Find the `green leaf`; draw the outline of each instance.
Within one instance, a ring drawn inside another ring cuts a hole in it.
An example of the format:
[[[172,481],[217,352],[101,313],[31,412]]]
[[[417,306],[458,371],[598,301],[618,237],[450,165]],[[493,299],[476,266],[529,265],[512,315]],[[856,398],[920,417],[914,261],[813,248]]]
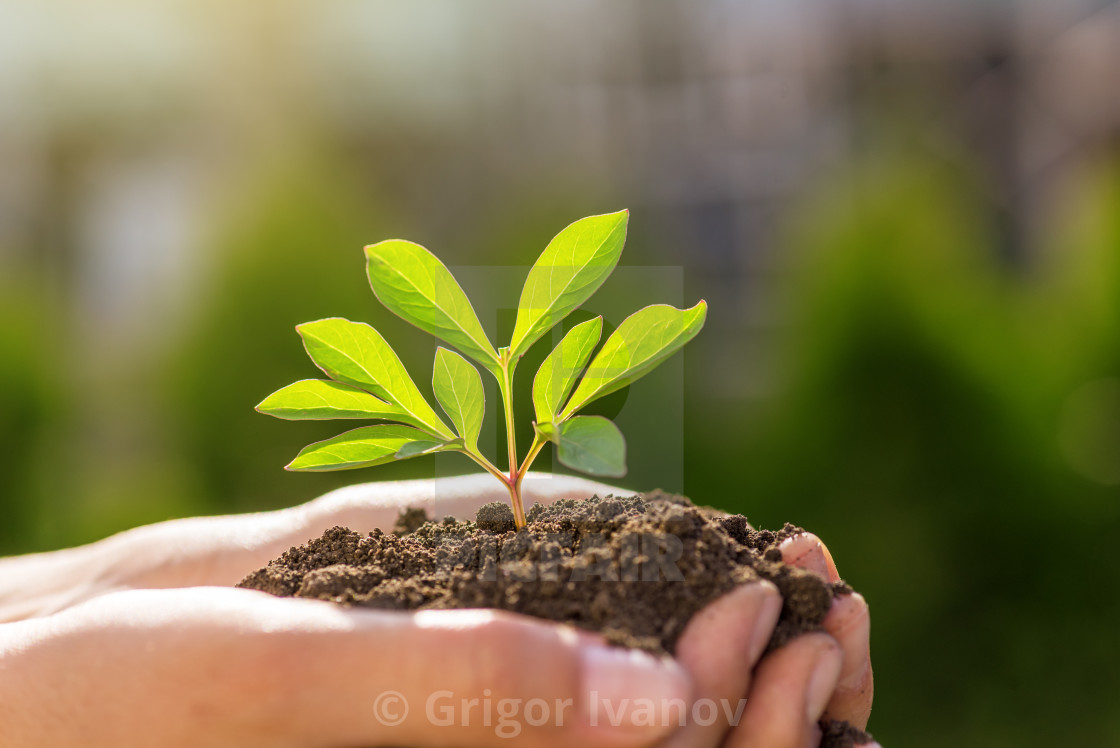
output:
[[[546,332],[586,301],[602,284],[617,265],[625,240],[629,212],[624,210],[616,213],[588,217],[572,223],[553,238],[529,273],[521,295],[511,346],[513,358],[521,356]]]
[[[453,423],[468,450],[477,451],[477,443],[485,411],[485,398],[481,376],[476,368],[461,356],[445,348],[438,347],[435,357],[433,387],[436,398]]]
[[[404,420],[444,439],[452,439],[453,435],[420,392],[395,353],[381,335],[369,325],[338,318],[330,318],[298,325],[297,329],[312,360],[332,379],[361,388],[399,407],[406,416],[396,420]]]
[[[455,440],[450,442],[432,441],[422,441],[410,442],[406,444],[396,453],[395,458],[399,460],[407,459],[411,457],[435,453],[441,451],[457,449],[461,446],[461,440]]]
[[[707,308],[706,302],[702,301],[691,309],[680,310],[668,305],[653,305],[638,311],[626,319],[607,340],[589,365],[586,373],[559,417],[563,421],[592,401],[623,388],[640,378],[694,337],[704,325]]]
[[[561,463],[573,469],[595,476],[617,478],[626,475],[626,446],[624,437],[614,423],[602,416],[578,416],[567,421],[561,426],[557,439],[557,457]]]
[[[486,335],[465,293],[442,262],[421,245],[401,240],[388,240],[365,247],[367,259],[367,272],[371,286],[379,301],[391,311],[405,320],[454,346],[492,371],[499,365],[499,357]]]
[[[587,363],[601,336],[602,318],[596,317],[573,327],[544,361],[534,379],[532,395],[538,425],[553,421]]]
[[[415,442],[431,443],[430,435],[412,427],[393,424],[381,424],[351,430],[331,439],[315,443],[304,448],[286,468],[292,471],[332,471],[359,468],[388,463],[398,459],[397,455],[406,445]]]
[[[293,383],[270,395],[256,407],[257,412],[288,420],[364,419],[396,420],[407,419],[409,415],[398,407],[382,400],[367,392],[349,385],[328,380],[310,379]]]

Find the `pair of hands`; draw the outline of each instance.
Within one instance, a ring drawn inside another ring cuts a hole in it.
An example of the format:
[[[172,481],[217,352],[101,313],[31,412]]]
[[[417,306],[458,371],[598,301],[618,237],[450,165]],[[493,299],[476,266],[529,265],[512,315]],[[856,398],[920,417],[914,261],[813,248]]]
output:
[[[390,528],[402,506],[422,506],[432,516],[471,516],[483,504],[498,499],[486,474],[446,479],[363,484],[340,490],[293,509],[259,514],[177,520],[139,528],[83,548],[0,560],[0,744],[7,746],[238,746],[475,746],[505,742],[537,746],[781,747],[818,745],[820,716],[866,726],[872,695],[868,608],[858,593],[836,599],[825,622],[826,632],[802,636],[766,656],[761,655],[781,609],[781,597],[769,582],[742,586],[709,605],[686,627],[674,660],[610,648],[595,634],[497,611],[426,611],[411,613],[348,609],[312,600],[278,598],[230,586],[281,553],[337,524],[362,532]],[[532,474],[525,481],[526,503],[626,492],[579,478]],[[826,548],[812,535],[788,539],[782,549],[785,560],[834,581],[840,578]],[[633,711],[642,700],[680,699],[688,713],[702,717],[680,728],[675,710],[652,719]],[[738,720],[728,720],[721,703],[733,710],[746,698]],[[710,711],[690,709],[705,700],[719,711],[709,725]]]

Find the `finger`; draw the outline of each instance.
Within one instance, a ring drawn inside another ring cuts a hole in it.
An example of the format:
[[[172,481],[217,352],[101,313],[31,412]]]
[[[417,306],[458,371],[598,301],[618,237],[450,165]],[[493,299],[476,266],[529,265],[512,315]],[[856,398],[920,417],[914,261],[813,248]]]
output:
[[[842,648],[844,659],[837,686],[826,708],[826,716],[830,719],[847,721],[861,729],[866,727],[871,713],[874,689],[869,640],[870,630],[870,619],[868,607],[863,597],[857,593],[836,596],[824,622],[824,629],[839,642]]]
[[[788,564],[816,573],[828,582],[837,582],[841,579],[831,555],[827,548],[819,538],[811,533],[803,532],[786,539],[779,546],[783,561]]]
[[[120,589],[233,585],[292,546],[303,544],[333,526],[345,526],[364,535],[376,528],[389,531],[403,507],[422,507],[430,518],[449,516],[470,520],[484,503],[508,500],[508,494],[491,476],[482,474],[443,478],[365,483],[344,487],[301,506],[272,512],[174,520],[130,530],[90,547],[95,563],[85,562],[83,569],[97,567],[91,594],[65,601],[66,605]],[[578,477],[529,472],[522,487],[528,505],[537,502],[550,503],[563,498],[583,498],[627,491]],[[55,606],[49,613],[66,606]]]
[[[828,635],[818,633],[801,636],[763,658],[755,672],[742,721],[729,735],[725,745],[729,748],[803,748],[808,745],[817,745],[820,737],[819,721],[838,679],[842,660],[839,644]]]
[[[739,587],[710,604],[692,618],[677,644],[677,659],[692,678],[694,700],[687,724],[665,742],[664,748],[699,748],[719,745],[725,735],[741,718],[750,682],[750,674],[768,642],[781,610],[782,599],[776,587],[767,580]]]
[[[847,721],[861,728],[866,727],[871,712],[874,690],[870,651],[870,617],[866,600],[857,593],[835,596],[823,626],[841,645],[845,655],[838,686],[826,710],[829,718]],[[802,533],[785,540],[780,547],[785,562],[814,572],[831,582],[841,579],[827,547],[812,533]]]
[[[83,692],[67,694],[67,701],[90,705],[87,723],[71,726],[87,745],[133,746],[137,737],[162,746],[198,745],[198,725],[205,727],[208,745],[339,745],[482,746],[508,737],[541,746],[584,744],[613,746],[650,745],[675,727],[639,718],[632,706],[642,699],[689,701],[690,686],[686,672],[670,659],[608,647],[559,626],[492,611],[429,611],[413,614],[348,610],[314,601],[284,600],[244,590],[200,588],[175,591],[134,591],[108,596],[64,614],[67,629],[84,633],[72,639],[64,661],[85,680]],[[112,730],[113,718],[148,720],[129,736]],[[115,667],[120,679],[106,677]]]

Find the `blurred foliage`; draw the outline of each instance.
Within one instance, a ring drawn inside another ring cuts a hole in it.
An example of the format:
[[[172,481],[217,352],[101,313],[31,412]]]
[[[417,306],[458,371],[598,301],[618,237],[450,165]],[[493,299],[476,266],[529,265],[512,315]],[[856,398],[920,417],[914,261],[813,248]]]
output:
[[[261,171],[259,188],[246,188],[251,201],[230,211],[230,221],[216,239],[215,255],[222,261],[209,298],[199,300],[199,313],[183,345],[173,355],[164,378],[178,452],[195,468],[201,511],[257,510],[297,504],[315,494],[355,481],[354,473],[317,476],[285,473],[280,469],[307,442],[328,438],[341,431],[339,424],[309,422],[284,426],[253,411],[253,406],[274,390],[291,381],[322,376],[302,348],[295,326],[304,321],[336,316],[371,322],[395,342],[405,340],[397,349],[403,360],[424,371],[415,336],[377,304],[365,280],[362,246],[383,233],[385,204],[343,164],[329,156],[290,159]],[[398,477],[420,475],[417,465],[384,467]]]
[[[827,540],[844,575],[871,601],[877,681],[875,731],[886,745],[1117,744],[1120,734],[1113,707],[1118,692],[1114,625],[1120,606],[1110,593],[1120,581],[1120,569],[1109,549],[1120,527],[1120,490],[1085,480],[1071,470],[1059,438],[1069,396],[1087,382],[1112,382],[1104,391],[1117,392],[1120,308],[1120,183],[1114,170],[1091,175],[1076,193],[1074,212],[1058,223],[1056,249],[1037,276],[998,264],[969,184],[936,166],[899,156],[872,166],[803,207],[791,232],[791,319],[779,392],[752,415],[740,414],[752,433],[746,456],[734,454],[699,427],[688,431],[690,456],[709,448],[721,453],[699,479],[690,471],[689,491],[708,500],[738,483],[746,489],[721,500],[769,527],[787,519],[807,525]],[[1113,397],[1085,404],[1094,432],[1079,442],[1115,461],[1120,457],[1120,409]]]
[[[0,431],[0,473],[3,477],[3,489],[0,494],[0,553],[32,549],[51,544],[39,529],[44,519],[41,508],[47,492],[40,465],[49,458],[52,439],[63,405],[65,394],[58,377],[60,359],[55,338],[41,334],[43,330],[56,330],[61,326],[48,316],[43,304],[27,290],[32,287],[22,273],[0,279]]]

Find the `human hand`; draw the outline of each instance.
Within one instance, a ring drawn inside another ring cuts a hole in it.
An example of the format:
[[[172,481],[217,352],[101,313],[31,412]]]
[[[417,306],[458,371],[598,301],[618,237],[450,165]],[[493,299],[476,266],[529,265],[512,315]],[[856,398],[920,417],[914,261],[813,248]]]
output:
[[[434,726],[422,706],[431,694],[447,690],[462,698],[521,699],[568,705],[562,725],[553,718],[536,727],[517,721],[524,744],[650,745],[665,737],[671,725],[591,725],[584,703],[593,689],[603,698],[693,698],[728,686],[728,667],[708,650],[717,642],[694,632],[730,630],[733,638],[755,623],[768,633],[767,605],[752,603],[765,584],[740,589],[704,610],[681,640],[680,664],[604,647],[596,635],[491,611],[436,611],[411,614],[345,610],[311,601],[279,599],[240,589],[156,589],[232,583],[287,548],[339,523],[360,531],[389,526],[402,505],[424,505],[430,514],[471,515],[476,507],[495,498],[484,481],[453,479],[358,486],[330,494],[300,508],[265,514],[177,521],[139,529],[84,549],[0,562],[0,582],[18,570],[33,581],[37,570],[48,592],[23,610],[40,617],[0,627],[0,732],[4,745],[338,745],[342,744],[477,745],[495,742],[495,727],[460,721]],[[783,674],[801,664],[804,637],[762,660],[747,704],[786,696],[796,702],[804,684]],[[584,496],[613,489],[581,479],[534,476],[526,485],[529,501]],[[401,725],[389,726],[376,718],[377,694],[398,691],[413,707]],[[774,716],[749,707],[732,736],[781,735]],[[10,620],[20,610],[19,595],[0,585],[0,604]],[[744,681],[757,657],[735,662],[737,683]],[[712,731],[681,744],[706,745]],[[68,590],[67,577],[81,581]]]
[[[472,517],[482,504],[509,499],[504,492],[494,490],[494,480],[486,474],[478,474],[439,479],[365,483],[340,488],[300,506],[271,512],[181,519],[139,527],[83,547],[0,560],[0,623],[56,613],[77,604],[111,592],[133,589],[159,589],[204,586],[232,586],[293,546],[303,544],[333,526],[344,526],[363,534],[378,528],[389,532],[402,508],[423,507],[430,517]],[[527,506],[537,502],[550,503],[563,498],[585,498],[597,492],[622,491],[579,477],[529,473],[523,484]]]
[[[772,652],[762,656],[782,607],[778,589],[768,581],[739,587],[706,607],[690,622],[677,645],[677,658],[693,680],[693,698],[705,698],[715,703],[737,703],[740,698],[747,700],[739,723],[732,727],[722,719],[709,726],[690,725],[666,741],[665,748],[721,746],[732,748],[816,746],[820,741],[819,719],[846,721],[860,729],[865,728],[871,711],[873,684],[869,644],[870,622],[866,601],[857,592],[835,598],[823,624],[825,632],[801,636]],[[815,535],[803,533],[785,540],[780,547],[785,562],[812,572],[831,582],[841,580],[829,551]]]
[[[409,614],[344,608],[316,601],[278,598],[242,589],[201,587],[170,590],[134,590],[109,593],[51,616],[0,626],[0,743],[7,748],[72,746],[126,748],[143,746],[224,748],[403,745],[414,746],[491,746],[516,729],[526,744],[545,746],[589,745],[622,746],[650,745],[669,728],[591,723],[581,694],[593,691],[617,704],[624,698],[688,699],[689,681],[682,668],[670,660],[612,648],[569,628],[493,611],[428,611]],[[532,727],[516,713],[503,721],[503,704],[521,705],[535,699],[546,708],[545,721]],[[476,699],[468,719],[461,700]]]

